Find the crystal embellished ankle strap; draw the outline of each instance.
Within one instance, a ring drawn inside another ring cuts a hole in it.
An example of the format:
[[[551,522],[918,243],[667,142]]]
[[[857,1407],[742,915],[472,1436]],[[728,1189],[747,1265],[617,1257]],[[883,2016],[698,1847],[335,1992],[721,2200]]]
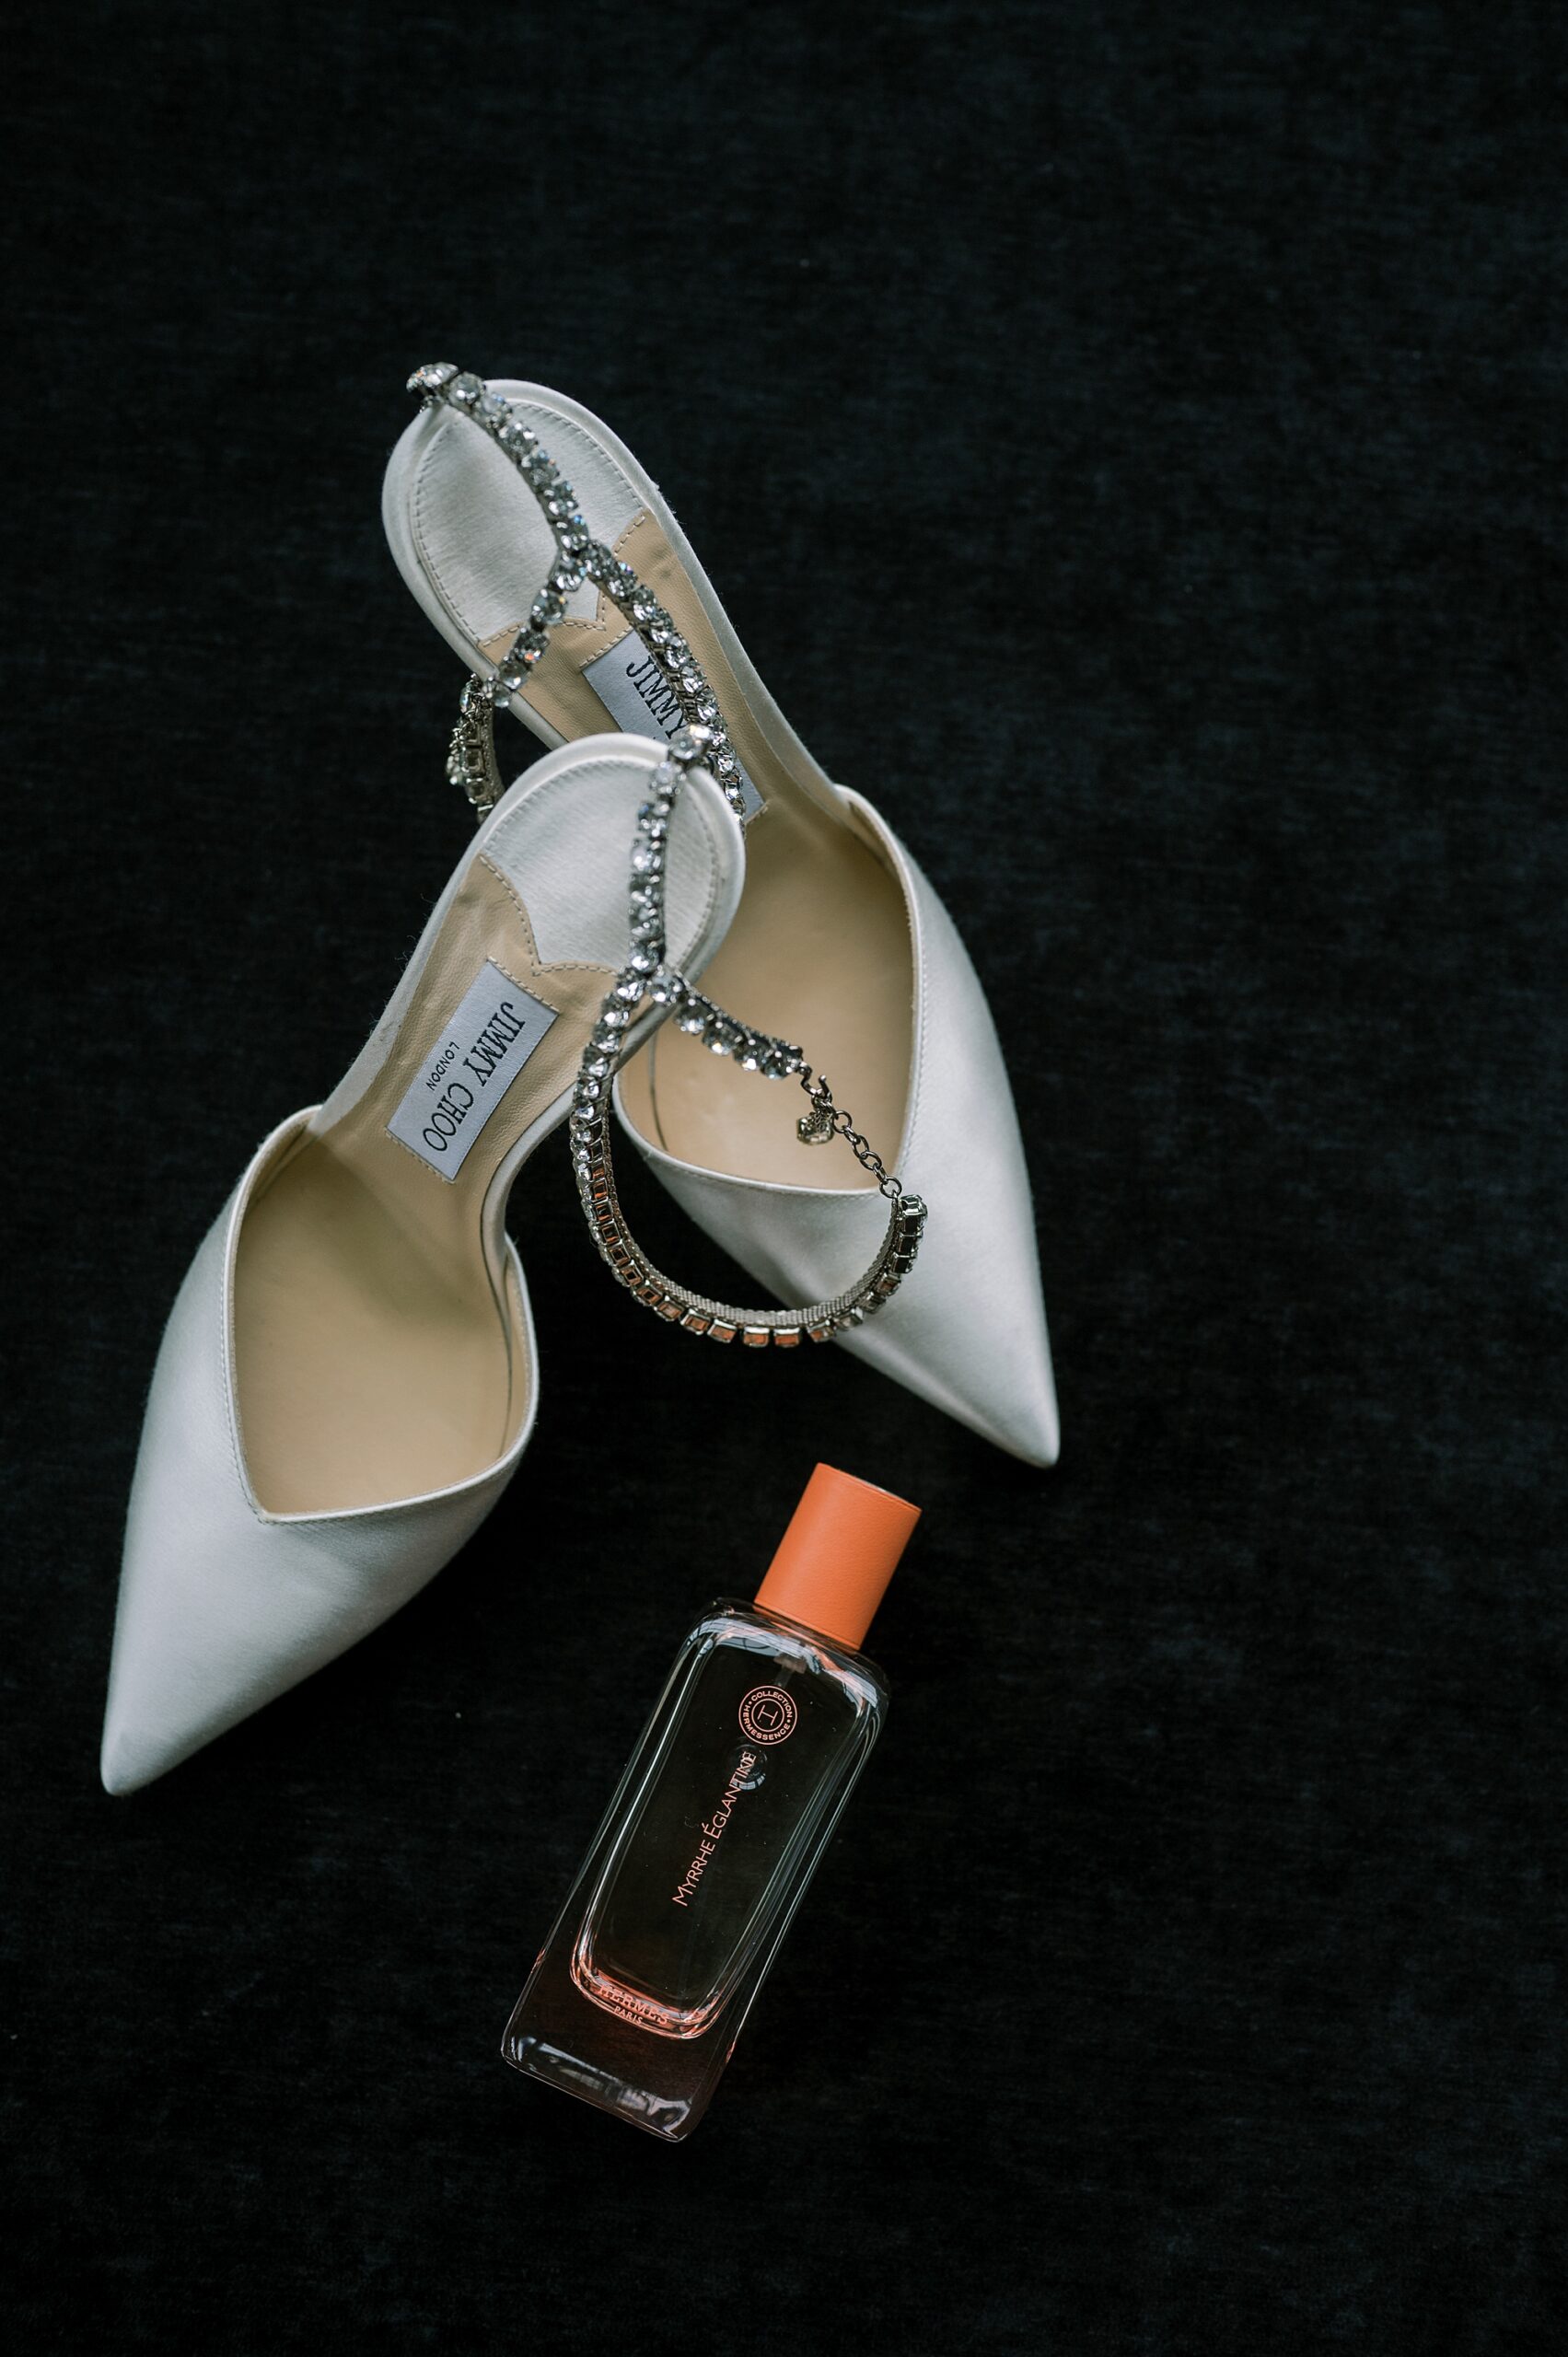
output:
[[[799,1049],[737,1020],[699,992],[665,961],[665,848],[672,810],[688,770],[706,755],[698,731],[680,730],[652,775],[650,799],[642,806],[631,861],[632,952],[605,999],[580,1067],[570,1120],[573,1158],[584,1210],[600,1253],[618,1279],[643,1303],[681,1329],[723,1343],[738,1340],[748,1347],[793,1347],[859,1324],[891,1298],[914,1263],[927,1213],[923,1201],[902,1188],[834,1101],[826,1076],[814,1074]],[[632,1237],[616,1190],[607,1115],[610,1085],[625,1055],[625,1033],[645,996],[668,1006],[678,1028],[700,1034],[712,1051],[734,1056],[741,1068],[772,1077],[796,1077],[811,1100],[811,1109],[797,1121],[797,1135],[809,1144],[843,1136],[889,1204],[888,1225],[874,1260],[858,1280],[839,1295],[801,1307],[748,1311],[699,1294],[662,1274]]]
[[[509,696],[521,691],[547,647],[549,632],[564,617],[567,598],[590,580],[645,640],[686,724],[708,730],[705,763],[738,817],[746,818],[740,765],[721,716],[716,697],[671,617],[632,569],[592,535],[572,486],[505,397],[449,363],[422,366],[408,380],[408,389],[421,394],[426,406],[443,405],[473,421],[511,461],[538,503],[555,540],[555,562],[514,643],[498,662],[492,684],[476,673],[473,684]],[[448,774],[468,792],[481,818],[502,791],[498,772],[470,765],[475,752],[459,721],[448,763]]]
[[[738,818],[746,816],[738,764],[710,687],[669,616],[632,571],[591,535],[570,487],[504,397],[446,363],[417,369],[408,388],[473,419],[509,457],[538,500],[556,540],[557,561],[524,627],[491,678],[474,674],[465,686],[447,768],[482,818],[505,791],[494,742],[494,704],[521,689],[573,592],[591,578],[650,645],[687,720],[651,777],[651,795],[641,807],[630,861],[631,952],[605,998],[580,1066],[570,1119],[573,1158],[585,1213],[599,1251],[619,1281],[667,1321],[717,1341],[791,1348],[863,1323],[896,1294],[915,1261],[927,1213],[923,1199],[903,1190],[797,1047],[757,1030],[719,1008],[665,961],[665,849],[670,818],[687,771],[699,762],[714,776]],[[610,1086],[625,1055],[625,1035],[645,998],[668,1006],[679,1029],[700,1035],[710,1051],[769,1078],[796,1078],[811,1101],[796,1132],[809,1145],[843,1137],[889,1204],[888,1225],[874,1260],[854,1285],[828,1299],[799,1307],[745,1310],[692,1291],[660,1272],[632,1237],[616,1190],[607,1115]]]

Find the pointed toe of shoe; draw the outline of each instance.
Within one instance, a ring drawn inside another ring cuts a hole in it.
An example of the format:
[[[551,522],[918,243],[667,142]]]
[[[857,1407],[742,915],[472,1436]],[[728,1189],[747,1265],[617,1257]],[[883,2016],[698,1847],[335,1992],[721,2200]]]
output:
[[[142,1748],[129,1729],[117,1724],[106,1724],[100,1749],[99,1771],[103,1789],[113,1797],[127,1794],[156,1779],[176,1762],[153,1747]]]
[[[997,1446],[1029,1464],[1048,1468],[1060,1455],[1059,1415],[1027,1176],[1010,1101],[1004,1097],[975,1107],[972,1126],[941,1147],[934,1132],[906,1163],[906,1183],[926,1199],[931,1213],[915,1268],[892,1301],[863,1325],[839,1332],[838,1344]],[[851,1287],[875,1257],[885,1229],[887,1207],[875,1190],[807,1190],[720,1174],[682,1161],[651,1143],[633,1123],[618,1097],[617,1113],[638,1152],[688,1214],[779,1300],[801,1303]]]
[[[232,1270],[239,1223],[258,1176],[309,1120],[309,1110],[285,1123],[262,1147],[193,1260],[168,1318],[155,1369],[129,1505],[99,1766],[105,1789],[123,1794],[149,1783],[347,1649],[410,1599],[456,1553],[503,1491],[530,1435],[537,1386],[502,1457],[476,1478],[426,1495],[318,1515],[271,1515],[257,1501],[246,1474],[231,1376]],[[533,1325],[521,1269],[509,1244],[518,1363],[534,1365]]]
[[[129,1794],[151,1783],[177,1766],[208,1738],[203,1732],[179,1731],[168,1718],[163,1697],[155,1692],[147,1697],[158,1714],[154,1718],[138,1713],[134,1705],[124,1706],[106,1716],[99,1758],[99,1771],[104,1791],[114,1797]]]
[[[1033,1196],[1006,1064],[981,984],[947,910],[918,865],[869,802],[851,793],[850,799],[903,886],[914,948],[916,1034],[910,1101],[900,1155],[904,1184],[926,1199],[931,1214],[912,1279],[883,1313],[846,1340],[847,1345],[1010,1454],[1034,1466],[1050,1467],[1060,1455],[1060,1426],[1040,1265]]]
[[[1060,1454],[1060,1421],[1031,1233],[1014,1237],[1012,1252],[992,1254],[990,1265],[981,1267],[958,1237],[943,1240],[933,1227],[905,1291],[867,1326],[842,1338],[845,1347],[1004,1451],[1039,1469],[1054,1465]]]
[[[368,1558],[357,1557],[327,1525],[269,1520],[233,1500],[228,1512],[213,1497],[204,1511],[169,1526],[164,1513],[178,1475],[177,1460],[168,1457],[139,1477],[122,1569],[101,1752],[101,1771],[107,1790],[123,1794],[151,1782],[343,1652],[406,1599],[439,1565],[424,1550],[378,1548]]]
[[[420,1585],[436,1564],[419,1568],[401,1550],[364,1561],[334,1539],[331,1524],[273,1519],[258,1513],[238,1489],[232,1463],[198,1454],[188,1429],[177,1441],[155,1424],[138,1467],[122,1564],[101,1754],[103,1781],[110,1792],[127,1793],[154,1781],[343,1652]]]
[[[1029,1179],[1005,1064],[981,984],[952,921],[928,881],[869,803],[845,791],[904,888],[914,951],[916,1038],[899,1174],[904,1187],[924,1198],[930,1213],[915,1267],[896,1295],[864,1325],[839,1332],[839,1344],[1005,1451],[1036,1467],[1053,1465],[1060,1451],[1059,1422]],[[739,1177],[683,1160],[652,1142],[632,1117],[619,1079],[613,1096],[620,1121],[645,1160],[690,1216],[780,1300],[803,1304],[852,1287],[875,1256],[884,1231],[886,1206],[876,1190],[823,1189]]]
[[[999,1444],[1026,1462],[1043,1469],[1055,1465],[1061,1454],[1060,1418],[1053,1383],[1048,1368],[1043,1388],[1022,1401],[999,1422],[996,1434]]]

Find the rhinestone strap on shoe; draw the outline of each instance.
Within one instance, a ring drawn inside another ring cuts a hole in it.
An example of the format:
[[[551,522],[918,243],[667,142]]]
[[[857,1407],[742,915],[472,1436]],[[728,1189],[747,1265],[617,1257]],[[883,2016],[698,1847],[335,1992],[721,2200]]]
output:
[[[633,942],[627,963],[607,995],[580,1067],[571,1118],[572,1151],[584,1211],[601,1255],[619,1280],[644,1304],[689,1332],[750,1347],[796,1347],[803,1338],[817,1341],[861,1323],[891,1298],[914,1263],[927,1212],[920,1197],[906,1192],[833,1101],[826,1078],[813,1074],[799,1049],[738,1021],[707,999],[665,961],[664,850],[670,817],[686,772],[706,753],[695,731],[681,730],[651,776],[651,798],[642,807],[631,860],[630,900]],[[669,1007],[678,1028],[701,1035],[712,1052],[734,1056],[743,1069],[776,1078],[796,1077],[811,1099],[811,1110],[797,1122],[797,1133],[812,1144],[836,1133],[845,1137],[889,1205],[888,1226],[874,1261],[854,1284],[831,1298],[800,1307],[747,1311],[695,1292],[665,1276],[634,1242],[619,1200],[612,1164],[608,1110],[610,1086],[624,1054],[624,1034],[645,995]]]
[[[519,691],[546,649],[549,631],[564,616],[567,597],[591,580],[648,645],[687,724],[704,727],[710,733],[705,763],[738,817],[746,817],[739,762],[722,720],[715,695],[670,616],[633,571],[591,534],[571,485],[505,398],[449,363],[422,366],[409,379],[408,389],[421,395],[426,406],[444,405],[470,419],[490,435],[533,493],[556,541],[556,560],[524,626],[497,666],[495,679],[506,696]],[[461,721],[447,772],[473,797],[474,783],[498,795],[499,776],[480,780],[460,760]]]
[[[591,578],[653,649],[687,720],[653,773],[630,856],[631,951],[605,998],[580,1066],[570,1119],[573,1159],[584,1210],[598,1248],[618,1280],[665,1320],[716,1341],[785,1348],[857,1326],[890,1300],[914,1264],[927,1214],[923,1200],[902,1188],[797,1048],[728,1016],[666,962],[664,861],[670,816],[687,772],[700,762],[717,782],[738,818],[745,816],[738,763],[712,690],[669,617],[628,567],[591,536],[572,491],[504,397],[445,363],[417,369],[408,388],[473,419],[511,457],[552,528],[558,558],[524,628],[491,679],[474,674],[465,687],[447,768],[482,818],[505,790],[494,744],[494,706],[522,687],[574,590]],[[701,1036],[709,1050],[768,1078],[796,1078],[811,1103],[796,1125],[799,1140],[811,1145],[843,1137],[889,1206],[887,1230],[869,1269],[845,1292],[802,1307],[744,1310],[691,1291],[660,1272],[632,1237],[616,1190],[607,1115],[611,1083],[625,1056],[624,1038],[644,999],[667,1005],[678,1028]]]

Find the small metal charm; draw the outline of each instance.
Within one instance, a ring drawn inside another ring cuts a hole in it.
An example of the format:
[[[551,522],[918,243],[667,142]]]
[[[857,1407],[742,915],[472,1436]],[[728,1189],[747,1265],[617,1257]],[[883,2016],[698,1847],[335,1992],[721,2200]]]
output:
[[[797,1137],[803,1144],[814,1145],[829,1143],[835,1133],[834,1108],[830,1086],[825,1075],[819,1075],[815,1081],[807,1084],[807,1093],[813,1100],[811,1109],[796,1122]]]

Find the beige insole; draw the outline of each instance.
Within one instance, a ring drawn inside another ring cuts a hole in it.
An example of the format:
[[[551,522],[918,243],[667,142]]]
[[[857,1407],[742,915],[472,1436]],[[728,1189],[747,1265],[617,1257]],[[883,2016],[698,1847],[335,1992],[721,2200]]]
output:
[[[612,973],[599,964],[540,964],[527,911],[505,876],[482,853],[452,903],[378,1079],[353,1109],[324,1133],[308,1132],[249,1207],[238,1247],[235,1287],[236,1381],[244,1448],[255,1495],[271,1513],[319,1513],[413,1497],[486,1471],[517,1434],[535,1380],[531,1366],[512,1364],[507,1336],[520,1305],[497,1296],[514,1283],[507,1261],[493,1269],[482,1244],[482,1210],[488,1185],[512,1145],[569,1085]],[[387,1125],[487,959],[558,1015],[490,1117],[455,1176],[447,1179],[389,1133]]]
[[[799,1046],[889,1166],[898,1153],[909,1083],[912,1021],[912,954],[902,889],[875,850],[792,777],[751,714],[695,590],[655,517],[645,510],[621,537],[616,551],[667,608],[712,686],[738,755],[767,805],[747,826],[747,876],[738,912],[701,982],[703,992],[741,1019]],[[813,1187],[867,1188],[876,1184],[842,1146],[803,1145],[795,1130],[803,1105],[797,1090],[748,1073],[666,1024],[629,1064],[621,1086],[627,1114],[641,1132],[679,1158],[734,1175]],[[568,741],[613,725],[581,671],[624,633],[623,619],[601,596],[597,621],[562,621],[531,679],[525,699]],[[483,642],[493,660],[512,643],[513,627]]]

